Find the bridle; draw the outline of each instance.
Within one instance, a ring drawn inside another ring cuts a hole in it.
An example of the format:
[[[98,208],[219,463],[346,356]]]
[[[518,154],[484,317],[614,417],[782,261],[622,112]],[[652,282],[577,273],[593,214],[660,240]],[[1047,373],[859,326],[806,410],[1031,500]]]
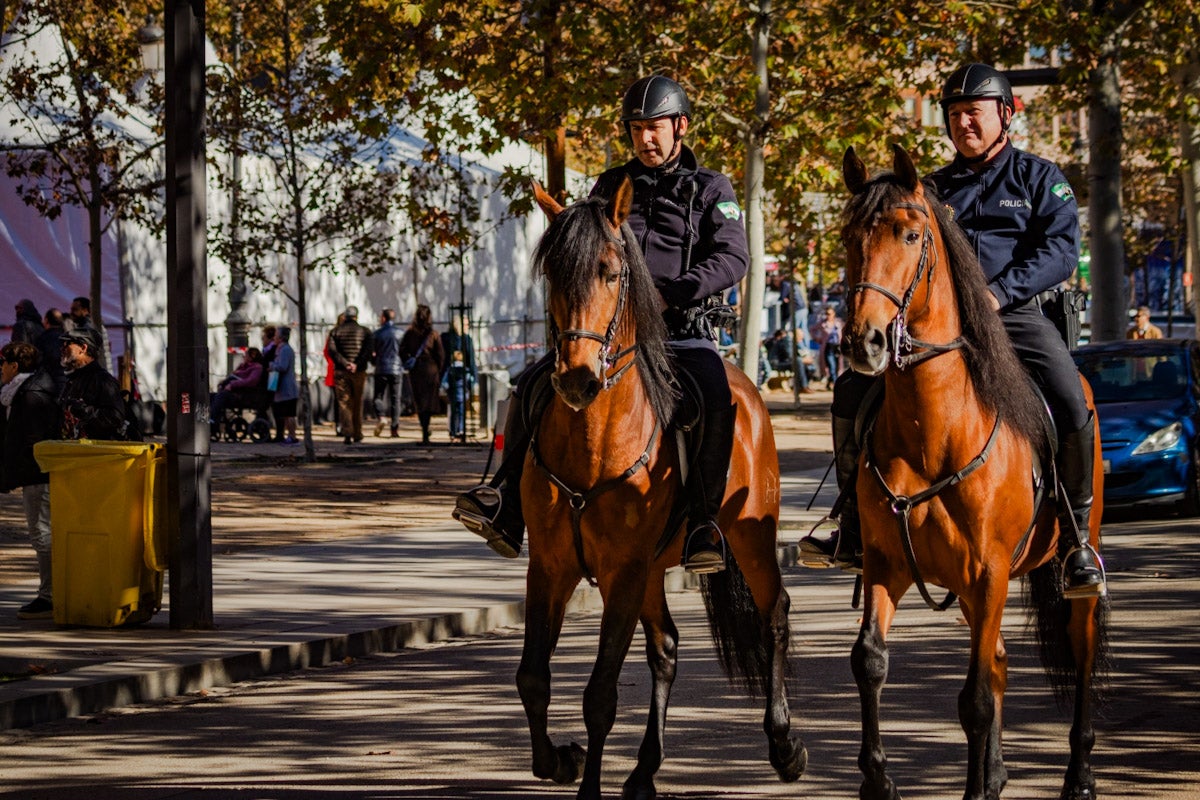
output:
[[[581,340],[592,340],[600,343],[597,361],[598,372],[602,378],[601,390],[609,389],[617,383],[620,379],[635,363],[638,349],[637,344],[612,352],[617,330],[626,304],[630,274],[627,260],[621,255],[620,285],[616,307],[604,334],[586,329],[571,329],[559,331],[552,315],[550,321],[550,334],[555,343],[555,365],[559,367],[564,343]],[[623,252],[625,241],[620,238],[614,238],[613,243]],[[625,356],[631,354],[633,358],[617,369],[616,364]]]
[[[902,299],[885,286],[872,282],[864,281],[853,285],[854,294],[872,289],[882,294],[897,306],[898,310],[889,327],[889,337],[893,352],[893,362],[898,369],[903,369],[940,354],[961,348],[965,343],[961,335],[946,344],[930,343],[913,338],[907,329],[907,314],[916,291],[924,276],[927,286],[927,295],[930,290],[936,261],[936,252],[933,248],[933,235],[929,220],[930,213],[923,203],[896,203],[895,208],[914,210],[924,215],[926,221],[923,229],[921,251],[916,271]]]

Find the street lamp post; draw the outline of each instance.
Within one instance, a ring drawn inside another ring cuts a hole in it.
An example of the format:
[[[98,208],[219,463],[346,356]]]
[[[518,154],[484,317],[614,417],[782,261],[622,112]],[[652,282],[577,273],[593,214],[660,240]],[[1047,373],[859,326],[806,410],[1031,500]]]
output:
[[[212,627],[211,487],[208,414],[207,280],[205,238],[206,215],[205,196],[204,68],[205,0],[165,0],[166,51],[166,105],[167,347],[167,523],[170,546],[170,626],[175,629]]]

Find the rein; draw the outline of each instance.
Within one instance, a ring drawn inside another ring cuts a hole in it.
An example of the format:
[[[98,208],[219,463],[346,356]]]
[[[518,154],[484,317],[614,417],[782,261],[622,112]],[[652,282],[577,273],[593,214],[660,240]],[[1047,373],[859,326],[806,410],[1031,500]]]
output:
[[[906,317],[917,288],[924,276],[928,288],[931,284],[937,258],[930,259],[933,241],[933,233],[928,220],[929,212],[923,204],[911,203],[898,203],[895,207],[918,211],[927,218],[923,231],[921,251],[915,274],[902,299],[888,288],[873,282],[859,282],[852,288],[855,294],[869,290],[877,291],[897,306],[898,310],[890,326],[890,336],[893,347],[893,362],[898,369],[903,369],[943,353],[959,349],[966,344],[961,336],[945,344],[930,343],[913,338],[908,331]]]
[[[909,518],[913,508],[932,499],[945,489],[958,484],[986,463],[995,444],[1000,427],[1000,418],[998,414],[988,439],[980,453],[960,470],[930,486],[914,495],[896,495],[887,482],[875,462],[870,430],[866,441],[866,463],[890,501],[890,509],[900,522],[901,542],[916,585],[922,597],[930,608],[936,611],[945,611],[953,602],[956,596],[950,591],[941,603],[934,602],[928,591],[917,564],[912,542]]]

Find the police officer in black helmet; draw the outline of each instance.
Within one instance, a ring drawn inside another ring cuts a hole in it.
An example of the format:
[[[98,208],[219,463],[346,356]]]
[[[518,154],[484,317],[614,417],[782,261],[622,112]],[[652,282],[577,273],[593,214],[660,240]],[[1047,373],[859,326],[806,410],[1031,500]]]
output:
[[[749,258],[742,212],[728,177],[700,166],[693,151],[682,142],[690,122],[690,104],[680,84],[659,74],[637,80],[624,95],[621,118],[636,154],[634,159],[601,175],[591,194],[609,197],[627,176],[632,180],[634,194],[629,223],[640,244],[662,299],[674,357],[679,368],[692,378],[703,394],[703,436],[689,483],[689,517],[682,565],[692,572],[715,572],[725,567],[725,548],[716,519],[723,499],[733,441],[734,407],[725,370],[704,311],[746,274]]]
[[[1007,134],[1015,109],[1011,85],[1003,74],[989,66],[975,63],[961,67],[947,78],[940,99],[947,131],[957,152],[953,162],[929,176],[942,200],[954,211],[954,217],[970,239],[987,278],[993,301],[1019,357],[1047,398],[1059,435],[1058,472],[1072,513],[1063,518],[1064,596],[1069,598],[1103,596],[1107,587],[1099,557],[1088,543],[1095,441],[1093,423],[1069,349],[1052,322],[1042,315],[1037,296],[1069,279],[1077,267],[1080,236],[1076,199],[1063,173],[1051,162],[1014,148]],[[855,414],[871,379],[848,371],[837,383],[832,410],[838,485],[852,487],[859,453],[853,436]],[[811,534],[801,540],[801,560],[811,566],[835,565],[847,568],[861,562],[861,539],[854,500],[850,496],[839,519],[839,531],[826,540]]]
[[[635,160],[601,174],[591,194],[609,196],[627,176],[633,181],[634,195],[629,223],[640,244],[661,297],[676,362],[704,393],[704,435],[689,486],[689,518],[682,566],[697,573],[717,572],[725,567],[725,542],[717,524],[733,442],[734,407],[722,360],[716,348],[705,312],[722,291],[737,283],[746,273],[749,257],[741,211],[729,179],[719,173],[700,167],[692,150],[682,143],[690,122],[691,109],[685,92],[677,82],[658,74],[635,81],[623,98],[621,118],[635,151]],[[453,515],[501,554],[514,558],[520,551],[524,527],[519,508],[519,477],[528,440],[525,420],[511,411],[506,426],[506,457],[491,486],[478,487],[460,496]],[[522,396],[540,371],[537,365],[526,372],[516,390]]]

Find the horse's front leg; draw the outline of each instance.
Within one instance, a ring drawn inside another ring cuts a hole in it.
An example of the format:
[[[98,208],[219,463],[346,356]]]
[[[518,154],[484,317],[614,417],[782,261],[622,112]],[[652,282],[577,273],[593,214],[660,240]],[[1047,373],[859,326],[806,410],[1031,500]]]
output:
[[[676,675],[678,630],[670,614],[661,577],[648,581],[641,617],[646,643],[646,655],[652,679],[652,690],[646,730],[638,755],[637,765],[624,784],[622,796],[623,800],[649,800],[657,795],[653,780],[664,758],[663,739],[671,689]]]
[[[1002,617],[1007,597],[1007,580],[982,577],[974,586],[970,597],[962,597],[961,607],[971,629],[971,652],[967,678],[958,698],[959,719],[967,738],[968,750],[967,784],[963,800],[998,800],[1008,777],[1001,753],[1001,727],[1003,698],[1007,680],[1006,657],[1000,632]]]
[[[567,603],[578,577],[573,579],[546,568],[543,560],[532,554],[527,581],[524,648],[517,674],[517,686],[528,718],[532,747],[532,771],[536,777],[564,784],[577,781],[586,754],[576,742],[555,748],[549,736],[547,716],[550,699],[550,658],[557,643]]]
[[[1101,606],[1102,601],[1094,598],[1065,601],[1070,604],[1070,618],[1068,632],[1076,670],[1073,723],[1070,732],[1070,756],[1060,800],[1094,800],[1096,793],[1095,781],[1090,764],[1090,755],[1095,742],[1093,723],[1093,677],[1105,611]]]
[[[862,741],[859,758],[859,765],[864,777],[860,790],[860,800],[900,800],[900,794],[887,774],[887,763],[880,732],[880,698],[888,673],[888,654],[886,636],[895,613],[896,605],[903,591],[900,587],[890,590],[887,586],[871,583],[870,563],[864,575],[865,588],[864,614],[859,636],[851,652],[851,666],[859,690],[862,720]]]
[[[618,695],[617,687],[621,669],[635,630],[647,585],[646,565],[644,562],[607,572],[598,569],[600,589],[604,602],[597,659],[584,694],[583,709],[588,738],[588,747],[581,785],[577,796],[579,800],[599,800],[602,758],[606,739],[615,721]]]

